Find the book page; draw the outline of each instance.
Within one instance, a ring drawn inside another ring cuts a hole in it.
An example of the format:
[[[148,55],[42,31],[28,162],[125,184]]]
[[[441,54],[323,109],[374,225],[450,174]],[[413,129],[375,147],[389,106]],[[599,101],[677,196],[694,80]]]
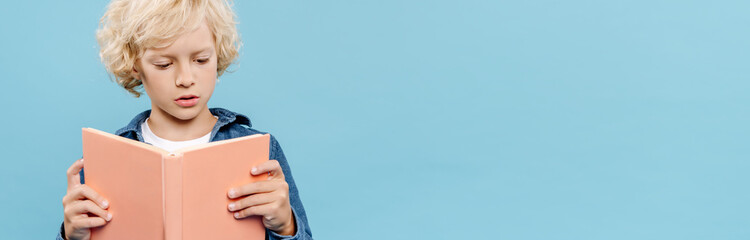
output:
[[[253,217],[237,220],[227,208],[229,201],[227,193],[230,188],[265,179],[266,175],[255,177],[250,174],[250,168],[268,160],[269,152],[270,134],[250,136],[212,143],[207,147],[194,148],[183,153],[183,205],[183,239],[227,239],[260,240],[265,239],[265,229],[259,217]]]
[[[107,199],[110,203],[109,211],[113,216],[111,221],[105,226],[92,229],[91,239],[163,239],[162,165],[162,153],[153,147],[143,143],[93,129],[83,129],[83,151],[85,178],[85,183],[94,190]]]

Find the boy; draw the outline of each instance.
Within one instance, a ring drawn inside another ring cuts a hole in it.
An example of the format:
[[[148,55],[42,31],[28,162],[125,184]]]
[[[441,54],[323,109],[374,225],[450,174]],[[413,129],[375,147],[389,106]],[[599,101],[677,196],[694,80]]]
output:
[[[142,85],[152,104],[151,109],[138,115],[125,127],[117,131],[117,135],[151,144],[169,151],[193,145],[262,133],[250,127],[250,120],[246,117],[221,108],[208,109],[207,103],[211,96],[217,79],[236,58],[239,43],[234,15],[229,3],[224,0],[113,0],[104,15],[97,36],[101,49],[100,56],[107,69],[115,76],[117,83],[136,96],[141,95],[135,88]],[[261,216],[268,239],[312,239],[310,227],[288,164],[278,142],[271,136],[269,161],[249,170],[251,175],[269,174],[268,180],[234,187],[226,195],[232,200],[226,207],[238,220],[250,216]],[[57,239],[90,239],[90,228],[103,226],[116,217],[107,212],[108,204],[106,198],[85,185],[82,180],[84,159],[80,159],[71,165],[67,172],[68,180],[67,194],[63,197],[64,221]]]

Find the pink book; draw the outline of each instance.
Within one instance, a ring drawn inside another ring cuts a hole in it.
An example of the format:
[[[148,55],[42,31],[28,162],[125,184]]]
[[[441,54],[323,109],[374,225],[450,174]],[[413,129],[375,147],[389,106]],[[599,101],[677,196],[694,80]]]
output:
[[[265,239],[265,229],[259,216],[237,220],[227,208],[230,199],[226,195],[230,188],[265,179],[267,175],[251,176],[250,168],[268,160],[270,135],[260,134],[209,143],[178,150],[172,153],[148,144],[85,127],[82,131],[85,183],[104,197],[110,202],[109,212],[114,216],[106,226],[92,229],[91,239],[125,239],[185,240],[196,239]]]

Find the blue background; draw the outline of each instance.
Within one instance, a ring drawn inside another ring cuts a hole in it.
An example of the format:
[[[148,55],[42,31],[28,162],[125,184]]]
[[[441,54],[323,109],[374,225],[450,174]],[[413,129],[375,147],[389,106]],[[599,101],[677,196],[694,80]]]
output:
[[[316,239],[750,239],[749,147],[750,121],[748,69],[750,4],[746,1],[480,1],[396,1],[293,1],[238,1],[235,5],[244,46],[236,71],[222,76],[209,106],[222,107],[249,115],[255,128],[273,133],[279,139],[290,162]],[[52,239],[63,217],[61,199],[66,190],[65,169],[81,155],[80,127],[93,127],[112,132],[126,124],[136,114],[151,107],[147,98],[134,99],[110,80],[99,60],[94,34],[107,3],[102,1],[5,1],[0,8],[2,107],[2,169],[0,189],[0,239]]]

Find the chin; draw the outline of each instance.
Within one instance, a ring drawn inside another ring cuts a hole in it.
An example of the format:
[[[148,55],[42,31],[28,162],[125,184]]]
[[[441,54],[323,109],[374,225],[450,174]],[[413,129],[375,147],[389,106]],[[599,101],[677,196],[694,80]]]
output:
[[[172,116],[181,120],[186,120],[184,121],[190,120],[196,118],[199,114],[199,109],[181,109],[177,111],[176,114],[172,114]]]
[[[195,107],[187,108],[181,108],[171,109],[165,112],[173,117],[184,121],[190,120],[196,118],[200,113],[203,108],[204,107],[193,106]]]

